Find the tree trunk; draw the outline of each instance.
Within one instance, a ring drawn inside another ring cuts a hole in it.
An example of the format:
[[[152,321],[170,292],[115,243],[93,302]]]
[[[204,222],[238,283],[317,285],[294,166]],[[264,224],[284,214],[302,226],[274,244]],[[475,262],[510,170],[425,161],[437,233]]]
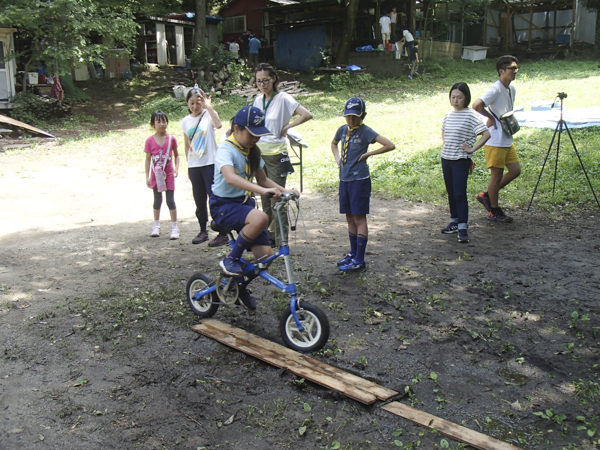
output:
[[[195,23],[194,43],[194,47],[203,46],[207,45],[206,38],[205,39],[206,31],[206,0],[196,0]]]
[[[350,46],[352,41],[356,26],[356,18],[359,4],[359,0],[348,0],[346,8],[346,20],[344,26],[343,38],[338,49],[335,61],[336,64],[343,64],[347,63]]]

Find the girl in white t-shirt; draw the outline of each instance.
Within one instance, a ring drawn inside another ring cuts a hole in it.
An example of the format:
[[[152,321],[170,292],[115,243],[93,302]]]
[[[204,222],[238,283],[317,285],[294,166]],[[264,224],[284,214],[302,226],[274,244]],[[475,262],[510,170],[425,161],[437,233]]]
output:
[[[216,129],[221,128],[222,124],[218,114],[211,106],[211,97],[207,95],[200,89],[195,88],[189,91],[186,98],[190,114],[183,119],[181,127],[184,134],[186,158],[188,165],[188,175],[192,184],[193,194],[196,206],[196,214],[200,227],[200,233],[192,240],[192,244],[199,244],[208,240],[208,233],[207,229],[208,215],[207,201],[211,193],[211,187],[213,183],[215,155],[217,147],[216,134]],[[227,235],[219,235],[209,242],[209,247],[214,247],[226,244],[228,240]]]
[[[279,82],[278,76],[273,67],[265,63],[260,63],[255,68],[255,77],[257,86],[261,93],[255,98],[253,106],[259,108],[265,115],[266,126],[273,135],[262,136],[257,144],[261,151],[262,157],[265,163],[265,172],[269,178],[285,189],[287,175],[293,171],[287,152],[288,141],[287,136],[288,130],[312,119],[313,115],[290,95],[278,90]],[[269,218],[269,238],[272,245],[281,246],[280,228],[275,224],[274,201],[262,196],[261,201],[263,210]],[[286,237],[289,227],[287,212],[282,209],[282,219]],[[291,122],[293,116],[299,116]]]
[[[472,168],[471,155],[482,146],[490,137],[490,133],[479,114],[469,107],[471,99],[470,89],[467,84],[461,82],[453,85],[449,94],[449,99],[453,109],[447,113],[443,121],[442,129],[443,135],[443,145],[441,155],[442,169],[448,197],[451,217],[450,223],[440,231],[445,234],[458,233],[458,242],[465,243],[469,242],[468,231],[468,215],[467,184],[468,176]],[[476,142],[478,135],[482,137]]]

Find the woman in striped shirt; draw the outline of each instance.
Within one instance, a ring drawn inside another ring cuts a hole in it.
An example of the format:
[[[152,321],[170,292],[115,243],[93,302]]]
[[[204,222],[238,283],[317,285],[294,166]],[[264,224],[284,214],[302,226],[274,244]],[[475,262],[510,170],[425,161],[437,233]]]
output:
[[[469,107],[471,99],[470,89],[466,83],[461,82],[453,85],[449,94],[450,105],[454,108],[447,113],[443,121],[442,129],[443,135],[443,145],[441,155],[442,169],[448,197],[451,217],[450,223],[440,231],[445,234],[458,233],[458,242],[465,243],[469,242],[468,233],[468,217],[467,180],[472,167],[471,155],[485,144],[491,135],[479,114]],[[480,139],[476,142],[478,134]]]

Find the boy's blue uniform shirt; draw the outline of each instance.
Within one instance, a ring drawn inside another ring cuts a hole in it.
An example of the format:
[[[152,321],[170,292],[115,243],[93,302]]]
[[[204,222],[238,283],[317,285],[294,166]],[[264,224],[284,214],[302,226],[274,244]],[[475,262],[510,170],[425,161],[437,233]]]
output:
[[[341,157],[340,178],[341,181],[353,181],[368,178],[370,177],[369,167],[366,161],[358,162],[359,158],[368,151],[369,145],[374,142],[379,134],[366,125],[361,124],[357,130],[352,131],[347,147],[347,151],[343,151],[347,139],[348,125],[344,125],[339,128],[335,135],[334,140],[340,142],[342,147]]]

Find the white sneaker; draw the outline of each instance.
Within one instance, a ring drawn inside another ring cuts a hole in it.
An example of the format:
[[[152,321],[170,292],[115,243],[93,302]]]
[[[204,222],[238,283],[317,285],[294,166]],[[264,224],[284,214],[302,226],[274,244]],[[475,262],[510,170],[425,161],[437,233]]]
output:
[[[170,236],[170,240],[175,240],[179,239],[179,231],[177,227],[172,227],[171,229]]]
[[[149,236],[154,237],[159,237],[160,233],[160,226],[158,225],[154,225],[152,228],[151,235]]]

